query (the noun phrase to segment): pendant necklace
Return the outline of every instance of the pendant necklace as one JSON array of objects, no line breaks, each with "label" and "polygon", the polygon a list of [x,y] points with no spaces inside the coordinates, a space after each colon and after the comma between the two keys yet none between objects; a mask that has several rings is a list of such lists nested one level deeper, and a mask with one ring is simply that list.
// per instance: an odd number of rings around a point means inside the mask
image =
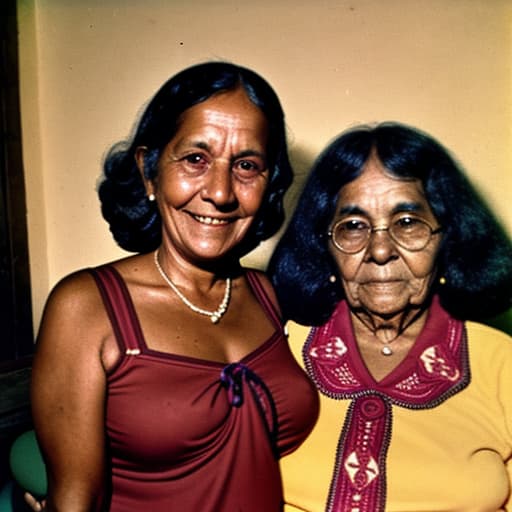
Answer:
[{"label": "pendant necklace", "polygon": [[394,353],[392,349],[389,345],[385,344],[381,349],[381,354],[385,356],[389,356],[394,354],[392,353]]},{"label": "pendant necklace", "polygon": [[383,356],[392,356],[394,353],[394,351],[390,345],[395,342],[398,337],[421,315],[422,310],[420,310],[410,318],[410,320],[403,325],[394,338],[389,340],[383,340],[379,339],[383,345],[380,351]]},{"label": "pendant necklace", "polygon": [[377,334],[377,329],[370,325],[360,316],[356,314],[356,318],[367,328],[372,332],[373,336],[375,336],[383,345],[380,349],[380,354],[387,357],[394,355],[394,349],[390,346],[421,314],[422,310],[421,309],[416,313],[399,329],[397,333],[392,339],[384,340],[380,338]]},{"label": "pendant necklace", "polygon": [[158,260],[158,250],[154,252],[154,262],[157,269],[161,276],[169,286],[176,294],[183,303],[190,309],[195,312],[205,316],[208,316],[213,324],[217,324],[227,310],[229,304],[231,292],[231,278],[227,277],[224,296],[218,308],[214,311],[205,310],[195,305],[188,299],[184,295],[167,275],[161,266]]}]

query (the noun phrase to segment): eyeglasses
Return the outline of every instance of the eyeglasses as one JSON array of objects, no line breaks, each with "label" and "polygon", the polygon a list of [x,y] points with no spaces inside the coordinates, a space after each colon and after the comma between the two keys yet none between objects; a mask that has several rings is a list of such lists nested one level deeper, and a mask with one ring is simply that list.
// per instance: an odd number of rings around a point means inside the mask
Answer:
[{"label": "eyeglasses", "polygon": [[393,241],[401,247],[409,251],[420,251],[424,249],[431,240],[432,236],[442,231],[442,227],[432,228],[427,221],[415,216],[407,215],[402,214],[392,220],[388,227],[372,227],[367,220],[360,217],[352,216],[343,218],[337,221],[328,233],[337,249],[348,254],[353,254],[358,252],[365,248],[368,244],[372,233],[379,231],[388,231],[389,235]]}]

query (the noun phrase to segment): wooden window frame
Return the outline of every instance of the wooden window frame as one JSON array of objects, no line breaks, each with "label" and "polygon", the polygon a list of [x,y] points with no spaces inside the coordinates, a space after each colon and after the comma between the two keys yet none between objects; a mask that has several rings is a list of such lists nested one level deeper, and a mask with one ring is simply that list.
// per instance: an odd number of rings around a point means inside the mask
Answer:
[{"label": "wooden window frame", "polygon": [[22,157],[22,145],[20,111],[18,51],[18,32],[16,10],[16,0],[3,0],[1,4],[0,29],[1,46],[0,65],[0,212],[0,291],[3,305],[0,309],[0,324],[2,332],[0,339],[0,372],[17,369],[28,365],[34,349],[31,298],[31,290],[27,232],[24,172]]},{"label": "wooden window frame", "polygon": [[9,449],[13,441],[19,434],[32,426],[29,391],[32,357],[34,351],[30,277],[27,230],[24,173],[22,153],[19,89],[18,36],[16,0],[0,0],[0,131],[0,330],[0,488],[10,478],[9,467]]}]

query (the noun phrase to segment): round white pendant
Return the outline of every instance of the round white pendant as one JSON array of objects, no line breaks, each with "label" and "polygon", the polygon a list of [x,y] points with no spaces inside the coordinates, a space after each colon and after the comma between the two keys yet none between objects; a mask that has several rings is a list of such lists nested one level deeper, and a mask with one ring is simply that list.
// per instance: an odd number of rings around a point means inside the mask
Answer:
[{"label": "round white pendant", "polygon": [[382,347],[381,352],[384,356],[389,356],[393,354],[393,352],[391,348],[387,345],[386,345]]}]

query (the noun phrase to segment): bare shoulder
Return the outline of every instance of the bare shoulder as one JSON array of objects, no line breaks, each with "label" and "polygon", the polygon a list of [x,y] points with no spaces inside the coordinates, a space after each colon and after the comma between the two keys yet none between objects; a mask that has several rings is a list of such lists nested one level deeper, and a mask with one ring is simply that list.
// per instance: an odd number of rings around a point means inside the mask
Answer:
[{"label": "bare shoulder", "polygon": [[[72,351],[76,356],[86,350],[91,351],[96,354],[104,353],[105,347],[112,347],[116,350],[116,345],[109,342],[112,337],[112,330],[109,317],[95,279],[90,269],[85,268],[74,272],[61,279],[53,288],[46,303],[37,339],[38,353],[44,346],[48,349]],[[126,266],[126,261],[137,258],[130,257],[107,263],[115,268]]]},{"label": "bare shoulder", "polygon": [[103,343],[108,333],[108,318],[104,309],[100,293],[90,272],[83,270],[69,275],[60,280],[54,287],[47,300],[37,338],[37,347],[36,356],[51,355],[59,353],[61,358],[67,354],[71,357],[81,356],[86,349],[99,355]]},{"label": "bare shoulder", "polygon": [[101,306],[101,298],[93,277],[91,273],[85,269],[73,273],[61,279],[53,288],[49,296],[45,307],[44,318],[56,314],[61,318],[68,315],[75,316],[83,316],[87,315],[89,311],[94,310]]},{"label": "bare shoulder", "polygon": [[[49,296],[44,313],[58,312],[60,317],[68,315],[73,317],[74,321],[79,320],[87,321],[104,308],[101,296],[95,280],[90,269],[81,269],[70,274],[61,279],[54,287]],[[134,256],[113,261],[107,264],[117,269],[125,279],[130,275],[130,269],[135,268],[135,275],[137,272],[137,263],[141,258],[141,256]]]},{"label": "bare shoulder", "polygon": [[[120,354],[119,349],[107,310],[95,279],[90,269],[83,269],[72,273],[63,278],[55,285],[48,298],[37,337],[36,348],[36,365],[57,360],[61,363],[66,360],[70,362],[70,366],[88,361],[91,366],[96,366],[99,361],[106,372],[113,367],[119,359]],[[124,280],[130,273],[126,269],[133,268],[137,261],[137,257],[131,257],[107,263],[119,270]]]}]

